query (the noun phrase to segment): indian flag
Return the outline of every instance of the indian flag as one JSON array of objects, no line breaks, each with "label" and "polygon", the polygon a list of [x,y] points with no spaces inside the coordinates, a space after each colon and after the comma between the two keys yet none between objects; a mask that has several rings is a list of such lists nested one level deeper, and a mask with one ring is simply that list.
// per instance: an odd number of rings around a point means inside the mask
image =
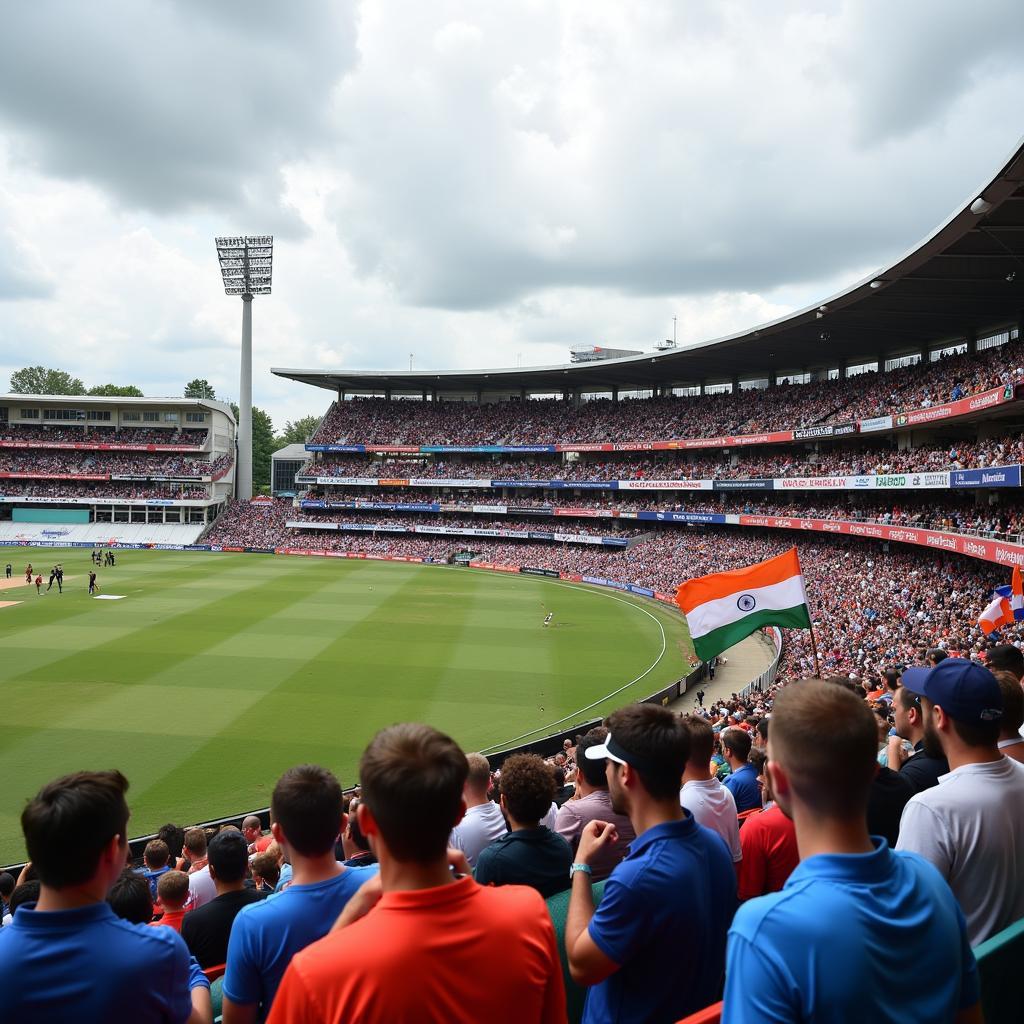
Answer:
[{"label": "indian flag", "polygon": [[679,586],[676,599],[686,618],[697,656],[707,662],[762,627],[772,625],[784,627],[810,629],[811,624],[803,580],[796,547],[783,554],[752,566],[693,579]]}]

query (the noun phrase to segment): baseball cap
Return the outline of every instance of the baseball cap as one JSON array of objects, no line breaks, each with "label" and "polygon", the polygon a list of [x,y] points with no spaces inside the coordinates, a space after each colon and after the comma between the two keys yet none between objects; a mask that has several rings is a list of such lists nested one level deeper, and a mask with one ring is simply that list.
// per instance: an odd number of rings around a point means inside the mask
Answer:
[{"label": "baseball cap", "polygon": [[623,765],[628,765],[642,772],[651,768],[650,763],[641,756],[633,754],[624,748],[609,732],[603,744],[592,746],[585,750],[585,757],[592,760],[607,759]]},{"label": "baseball cap", "polygon": [[902,675],[902,684],[909,691],[928,698],[932,703],[938,705],[955,720],[966,722],[989,722],[1001,720],[1003,713],[1003,698],[998,682],[990,670],[970,660],[961,658],[945,658],[933,668],[915,667],[906,669]]}]

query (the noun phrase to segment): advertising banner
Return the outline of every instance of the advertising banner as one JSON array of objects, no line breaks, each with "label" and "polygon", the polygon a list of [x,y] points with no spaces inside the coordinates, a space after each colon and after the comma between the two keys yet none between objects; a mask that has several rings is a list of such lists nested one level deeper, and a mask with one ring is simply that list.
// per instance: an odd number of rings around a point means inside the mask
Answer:
[{"label": "advertising banner", "polygon": [[587,509],[563,507],[556,507],[551,511],[556,516],[602,517],[609,517],[614,513],[610,510]]},{"label": "advertising banner", "polygon": [[690,512],[662,511],[641,511],[637,513],[637,519],[645,521],[656,521],[713,524],[723,524],[727,522],[725,514]]},{"label": "advertising banner", "polygon": [[471,506],[471,511],[475,513],[496,514],[505,514],[510,510],[507,506],[501,505],[479,505],[475,504]]},{"label": "advertising banner", "polygon": [[526,535],[532,540],[552,541],[555,535],[551,532],[539,532],[531,531]]},{"label": "advertising banner", "polygon": [[792,477],[788,478],[775,478],[774,483],[774,488],[780,490],[818,490],[851,489],[849,481],[854,478],[840,477]]},{"label": "advertising banner", "polygon": [[509,514],[518,515],[552,515],[552,506],[510,506],[506,506]]},{"label": "advertising banner", "polygon": [[889,430],[893,427],[893,416],[878,416],[858,421],[858,428],[861,433]]},{"label": "advertising banner", "polygon": [[634,491],[645,490],[673,490],[696,491],[709,491],[713,489],[713,481],[709,480],[689,479],[663,480],[645,479],[617,480],[617,489]]},{"label": "advertising banner", "polygon": [[409,486],[418,487],[477,488],[488,488],[492,485],[492,481],[484,479],[433,478],[413,478],[406,482]]},{"label": "advertising banner", "polygon": [[549,569],[524,566],[519,568],[520,574],[546,577],[551,578],[559,578],[559,572]]},{"label": "advertising banner", "polygon": [[559,448],[555,445],[496,445],[470,446],[421,446],[418,451],[425,454],[436,453],[477,453],[498,454],[533,453],[537,454],[546,453],[555,453]]},{"label": "advertising banner", "polygon": [[1011,466],[993,467],[982,469],[955,470],[950,473],[950,487],[1021,487],[1021,465],[1011,465]]},{"label": "advertising banner", "polygon": [[211,499],[169,499],[137,498],[131,499],[88,496],[84,497],[61,497],[55,498],[18,495],[0,495],[0,502],[29,502],[33,504],[118,506],[173,506],[196,507],[208,506],[213,503]]},{"label": "advertising banner", "polygon": [[366,453],[367,447],[362,444],[304,444],[305,450],[312,452],[358,453]]},{"label": "advertising banner", "polygon": [[44,440],[23,441],[11,440],[0,440],[0,448],[38,448],[68,450],[121,451],[138,452],[200,452],[203,448],[193,445],[138,444],[132,443],[102,443],[64,442]]},{"label": "advertising banner", "polygon": [[769,491],[774,489],[774,479],[753,479],[733,480],[729,479],[721,480],[716,479],[713,483],[715,491]]},{"label": "advertising banner", "polygon": [[899,427],[925,424],[952,417],[966,415],[1014,400],[1014,386],[1011,384],[991,389],[972,396],[928,408],[911,410],[898,414],[895,418],[895,425]]},{"label": "advertising banner", "polygon": [[109,474],[86,474],[64,473],[8,472],[0,472],[0,479],[36,479],[59,480],[100,481],[105,481],[109,479]]}]

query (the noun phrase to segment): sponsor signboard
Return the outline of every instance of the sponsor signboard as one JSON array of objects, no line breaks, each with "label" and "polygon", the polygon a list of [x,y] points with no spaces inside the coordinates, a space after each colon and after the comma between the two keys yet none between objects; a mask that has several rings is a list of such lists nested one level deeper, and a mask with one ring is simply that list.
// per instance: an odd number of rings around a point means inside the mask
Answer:
[{"label": "sponsor signboard", "polygon": [[774,480],[770,479],[720,480],[713,481],[714,490],[721,491],[769,491],[774,489]]},{"label": "sponsor signboard", "polygon": [[509,514],[518,515],[552,515],[552,508],[549,506],[510,506],[506,506]]},{"label": "sponsor signboard", "polygon": [[688,479],[666,480],[643,479],[617,480],[617,490],[674,490],[697,491],[708,491],[713,489],[713,480]]},{"label": "sponsor signboard", "polygon": [[477,488],[488,488],[493,483],[489,480],[480,479],[436,478],[413,478],[406,482],[409,486],[418,487]]},{"label": "sponsor signboard", "polygon": [[519,568],[519,572],[526,575],[541,576],[551,578],[559,578],[559,572],[548,569],[524,566]]},{"label": "sponsor signboard", "polygon": [[539,453],[555,453],[559,448],[555,445],[481,445],[475,446],[469,445],[467,446],[421,446],[418,451],[425,454],[438,453],[485,453],[490,454]]},{"label": "sponsor signboard", "polygon": [[895,425],[899,427],[923,424],[958,416],[968,415],[1015,399],[1012,386],[1000,386],[981,393],[954,401],[926,408],[906,411],[898,414],[895,418]]},{"label": "sponsor signboard", "polygon": [[38,448],[68,450],[151,452],[198,452],[202,450],[201,446],[191,445],[141,444],[127,443],[99,443],[63,442],[44,440],[23,441],[11,440],[0,440],[0,448]]},{"label": "sponsor signboard", "polygon": [[1020,487],[1022,477],[1020,464],[1011,466],[991,467],[983,469],[954,470],[950,474],[950,487]]},{"label": "sponsor signboard", "polygon": [[858,428],[861,433],[889,430],[893,427],[893,416],[879,416],[865,419],[858,421]]},{"label": "sponsor signboard", "polygon": [[694,512],[658,511],[650,511],[641,511],[637,513],[637,519],[645,521],[656,521],[690,523],[723,524],[727,521],[724,514]]}]

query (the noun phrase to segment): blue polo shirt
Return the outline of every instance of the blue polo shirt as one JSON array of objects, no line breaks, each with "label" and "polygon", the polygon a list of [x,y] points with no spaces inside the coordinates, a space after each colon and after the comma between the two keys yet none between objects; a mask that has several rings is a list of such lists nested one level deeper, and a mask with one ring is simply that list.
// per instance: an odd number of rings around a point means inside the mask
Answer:
[{"label": "blue polo shirt", "polygon": [[320,883],[292,885],[242,909],[234,919],[229,939],[223,987],[224,997],[237,1004],[259,1004],[262,1008],[260,1020],[267,1015],[281,980],[294,954],[326,935],[349,900],[363,883],[379,871],[378,864],[362,868],[347,868],[340,874]]},{"label": "blue polo shirt", "polygon": [[745,763],[725,779],[723,783],[730,791],[734,797],[738,813],[757,808],[762,806],[760,789],[757,782],[757,771],[751,764]]},{"label": "blue polo shirt", "polygon": [[156,928],[133,924],[117,917],[106,901],[73,910],[40,912],[30,903],[19,908],[10,925],[0,932],[0,1019],[45,1024],[63,1024],[71,1019],[78,1024],[98,1024],[115,1021],[150,1022],[185,1022],[192,1010],[190,989],[195,983],[209,987],[179,935],[170,928]]},{"label": "blue polo shirt", "polygon": [[852,1006],[858,1021],[904,1023],[953,1021],[958,1010],[971,1006],[980,998],[976,964],[968,941],[964,917],[947,884],[933,866],[915,854],[892,851],[881,837],[873,837],[874,852],[854,855],[815,855],[801,862],[780,892],[753,899],[740,906],[729,934],[723,1024],[737,1024],[810,1020],[823,1024],[850,1021]]},{"label": "blue polo shirt", "polygon": [[627,856],[606,880],[603,897],[590,923],[589,934],[596,944],[620,969],[588,991],[583,1018],[584,1024],[619,1022],[676,1021],[718,999],[724,969],[726,934],[736,906],[736,877],[730,853],[719,835],[698,824],[687,810],[683,819],[651,827],[632,843]]}]

